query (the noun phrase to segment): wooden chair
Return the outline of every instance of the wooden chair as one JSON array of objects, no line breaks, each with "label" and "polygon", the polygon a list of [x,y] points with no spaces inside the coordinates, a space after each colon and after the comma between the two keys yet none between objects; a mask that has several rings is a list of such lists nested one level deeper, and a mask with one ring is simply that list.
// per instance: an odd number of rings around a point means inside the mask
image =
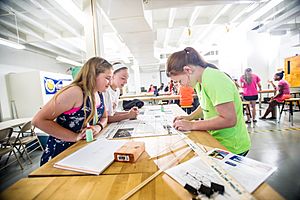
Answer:
[{"label": "wooden chair", "polygon": [[[295,112],[299,112],[300,110],[300,98],[288,98],[290,99],[286,99],[282,104],[278,121],[280,121],[282,113],[282,112],[288,110],[289,112],[289,123],[290,121],[293,127],[293,113]],[[294,110],[294,103],[296,103],[299,109],[298,110]],[[285,110],[285,108],[284,110],[285,105],[289,105],[289,108]],[[278,105],[279,107],[280,109],[280,104]]]},{"label": "wooden chair", "polygon": [[16,153],[12,144],[11,143],[11,138],[13,130],[12,128],[8,128],[6,129],[0,130],[0,161],[3,155],[9,154],[7,157],[7,158],[3,167],[0,168],[0,170],[4,169],[6,167],[14,162],[15,161],[13,161],[9,163],[8,162],[12,151],[21,168],[23,171],[23,167]]},{"label": "wooden chair", "polygon": [[22,126],[20,131],[14,131],[18,133],[17,137],[16,137],[13,142],[14,147],[16,147],[21,156],[23,156],[24,152],[31,163],[32,163],[32,161],[29,155],[31,153],[36,150],[40,148],[43,150],[44,150],[39,139],[34,131],[34,128],[36,128],[32,126],[31,121],[29,121]]},{"label": "wooden chair", "polygon": [[179,106],[188,114],[190,114],[192,111],[193,105],[189,105],[185,106]]}]

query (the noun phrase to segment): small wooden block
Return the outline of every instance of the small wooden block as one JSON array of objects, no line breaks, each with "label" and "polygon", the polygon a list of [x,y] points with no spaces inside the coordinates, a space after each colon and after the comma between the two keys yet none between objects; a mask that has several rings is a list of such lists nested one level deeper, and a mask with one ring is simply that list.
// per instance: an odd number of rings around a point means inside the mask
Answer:
[{"label": "small wooden block", "polygon": [[127,142],[120,148],[115,152],[114,153],[114,159],[115,161],[124,162],[135,162],[145,150],[145,143],[143,142]]}]

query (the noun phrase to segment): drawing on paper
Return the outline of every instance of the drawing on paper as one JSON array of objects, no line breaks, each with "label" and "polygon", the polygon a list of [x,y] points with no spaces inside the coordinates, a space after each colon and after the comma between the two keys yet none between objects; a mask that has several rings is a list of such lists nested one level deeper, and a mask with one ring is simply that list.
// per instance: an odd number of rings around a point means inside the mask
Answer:
[{"label": "drawing on paper", "polygon": [[124,138],[129,137],[131,136],[134,129],[132,128],[127,128],[123,129],[118,129],[116,133],[113,137],[114,138]]}]

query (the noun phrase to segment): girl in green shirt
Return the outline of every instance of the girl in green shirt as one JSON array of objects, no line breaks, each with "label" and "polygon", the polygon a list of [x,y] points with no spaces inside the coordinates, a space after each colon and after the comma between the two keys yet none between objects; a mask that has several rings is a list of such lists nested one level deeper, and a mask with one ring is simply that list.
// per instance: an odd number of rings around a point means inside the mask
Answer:
[{"label": "girl in green shirt", "polygon": [[[175,52],[168,58],[167,65],[167,76],[173,80],[179,82],[181,85],[194,87],[200,100],[200,105],[194,112],[187,116],[177,116],[174,120],[174,127],[179,130],[183,131],[196,130],[206,130],[230,151],[235,154],[246,155],[250,148],[251,144],[250,139],[243,117],[243,108],[239,93],[234,83],[225,73],[218,70],[217,67],[203,60],[196,50],[190,47],[186,47],[183,51]],[[200,118],[204,118],[204,120],[193,121]]]}]

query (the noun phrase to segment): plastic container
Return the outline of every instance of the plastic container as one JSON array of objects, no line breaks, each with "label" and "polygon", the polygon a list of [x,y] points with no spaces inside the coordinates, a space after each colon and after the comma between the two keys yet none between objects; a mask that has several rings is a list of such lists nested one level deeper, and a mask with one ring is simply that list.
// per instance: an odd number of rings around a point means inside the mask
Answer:
[{"label": "plastic container", "polygon": [[86,141],[89,142],[93,141],[93,132],[89,124],[87,124],[87,128],[85,134],[86,132]]}]

